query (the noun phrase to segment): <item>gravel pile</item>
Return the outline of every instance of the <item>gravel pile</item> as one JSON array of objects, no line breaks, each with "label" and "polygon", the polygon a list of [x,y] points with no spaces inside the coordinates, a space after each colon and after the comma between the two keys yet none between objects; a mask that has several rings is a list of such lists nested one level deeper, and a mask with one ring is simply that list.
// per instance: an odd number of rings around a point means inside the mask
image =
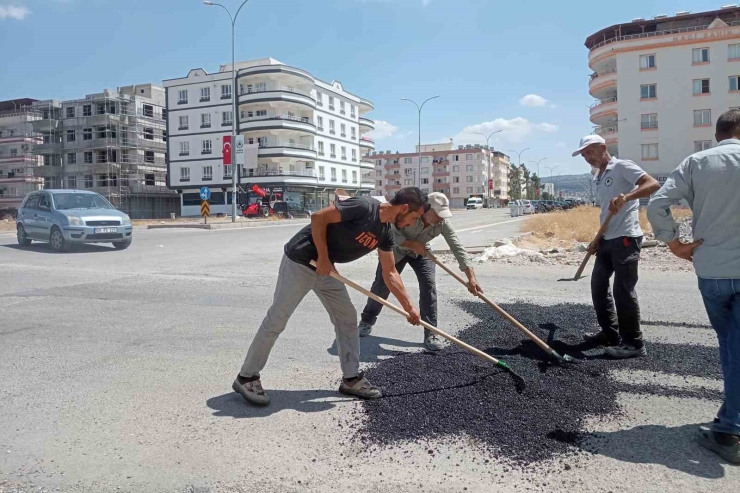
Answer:
[{"label": "gravel pile", "polygon": [[[496,457],[516,467],[529,470],[540,461],[582,453],[578,446],[587,435],[584,431],[585,418],[607,419],[618,414],[617,393],[624,392],[721,400],[721,394],[715,390],[691,387],[680,388],[655,385],[626,385],[610,377],[609,370],[644,370],[649,372],[720,379],[721,373],[717,349],[690,345],[647,343],[649,358],[621,361],[604,359],[601,350],[585,349],[581,343],[583,333],[595,330],[597,326],[592,306],[579,304],[565,304],[547,307],[517,302],[502,307],[545,340],[554,339],[551,345],[557,351],[586,359],[581,364],[562,367],[549,364],[544,352],[481,302],[460,302],[465,310],[478,317],[481,321],[460,332],[459,338],[505,361],[528,382],[524,392],[518,393],[510,375],[455,346],[449,346],[438,354],[419,353],[402,355],[383,361],[366,372],[370,381],[384,388],[386,397],[377,401],[364,402],[359,412],[365,415],[357,438],[370,448],[374,445],[390,445],[405,441],[442,440],[451,437],[470,437]],[[429,449],[431,455],[439,453],[436,449]]]}]

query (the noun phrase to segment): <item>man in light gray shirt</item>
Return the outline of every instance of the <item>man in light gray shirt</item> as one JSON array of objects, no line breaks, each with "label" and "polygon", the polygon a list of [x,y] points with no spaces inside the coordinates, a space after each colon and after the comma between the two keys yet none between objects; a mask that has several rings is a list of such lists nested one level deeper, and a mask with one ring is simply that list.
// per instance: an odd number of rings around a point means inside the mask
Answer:
[{"label": "man in light gray shirt", "polygon": [[[731,110],[721,115],[717,121],[715,137],[719,146],[689,156],[668,178],[666,182],[650,201],[648,215],[657,239],[664,241],[676,256],[693,262],[698,278],[698,283],[710,321],[718,336],[721,361],[724,379],[725,400],[712,427],[699,429],[699,443],[731,462],[740,463],[740,198],[740,110]],[[694,243],[684,244],[679,241],[679,232],[669,207],[683,200],[687,202],[693,213],[692,224]]]},{"label": "man in light gray shirt", "polygon": [[[461,269],[468,277],[469,290],[474,294],[482,291],[478,283],[466,250],[459,240],[450,221],[452,214],[449,208],[449,199],[442,193],[434,192],[429,194],[425,213],[411,225],[402,229],[394,228],[394,253],[397,271],[401,272],[407,264],[411,266],[417,276],[420,290],[420,318],[431,325],[437,326],[436,265],[426,254],[430,247],[429,241],[440,235],[445,238]],[[362,314],[359,329],[361,337],[369,335],[382,309],[381,304],[369,298]],[[389,296],[389,291],[384,282],[379,266],[371,292],[385,299]],[[424,341],[425,348],[430,351],[438,351],[444,346],[435,334],[425,330]]]},{"label": "man in light gray shirt", "polygon": [[[592,299],[601,331],[584,337],[590,344],[606,346],[605,353],[612,358],[628,358],[646,355],[640,327],[640,310],[636,290],[638,270],[643,233],[639,224],[639,199],[649,196],[659,188],[659,183],[632,161],[619,159],[610,155],[603,138],[597,135],[589,135],[582,139],[578,150],[573,153],[574,157],[580,154],[595,170],[594,177],[597,201],[601,208],[601,224],[612,213],[612,218],[603,238],[597,238],[589,246],[589,251],[597,254],[591,280]],[[613,296],[609,286],[612,274],[614,278]]]}]

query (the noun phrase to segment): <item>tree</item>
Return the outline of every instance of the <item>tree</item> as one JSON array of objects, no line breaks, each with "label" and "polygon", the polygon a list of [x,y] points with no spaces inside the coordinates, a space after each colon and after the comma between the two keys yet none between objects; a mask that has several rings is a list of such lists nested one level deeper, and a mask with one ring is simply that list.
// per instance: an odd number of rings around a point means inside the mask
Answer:
[{"label": "tree", "polygon": [[516,165],[512,164],[509,170],[509,196],[510,200],[514,200],[521,199],[521,184],[519,172],[519,169]]},{"label": "tree", "polygon": [[525,166],[527,165],[522,164],[521,167],[523,178],[523,182],[520,184],[523,185],[524,191],[524,198],[531,199],[530,194],[530,190],[532,189],[531,182],[531,174],[530,170]]},{"label": "tree", "polygon": [[554,197],[550,194],[547,192],[542,192],[541,196],[542,200],[554,200]]},{"label": "tree", "polygon": [[531,187],[528,187],[527,192],[527,199],[534,200],[538,199],[537,194],[537,190],[539,190],[541,185],[541,181],[539,176],[535,173],[532,173],[531,180]]}]

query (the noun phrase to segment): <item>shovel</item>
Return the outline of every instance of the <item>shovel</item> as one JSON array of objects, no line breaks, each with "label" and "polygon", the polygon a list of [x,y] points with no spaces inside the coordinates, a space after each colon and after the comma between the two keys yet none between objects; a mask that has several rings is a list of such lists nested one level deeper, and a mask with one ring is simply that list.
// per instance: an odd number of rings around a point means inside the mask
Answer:
[{"label": "shovel", "polygon": [[[572,278],[566,278],[560,279],[557,281],[577,281],[584,276],[581,276],[592,254],[591,252],[588,252],[579,267],[574,277]],[[603,236],[608,228],[610,221],[614,215],[612,212],[610,212],[601,226],[595,237],[594,241],[598,240],[600,241]]]},{"label": "shovel", "polygon": [[[506,362],[499,360],[476,348],[452,336],[432,325],[424,321],[420,321],[420,325],[439,336],[444,338],[473,354],[487,361],[492,363],[508,372],[515,381],[517,392],[521,393],[525,387],[525,383],[524,379],[513,371]],[[376,295],[350,280],[344,277],[332,269],[330,276],[335,279],[369,297],[408,319],[408,313],[401,308],[386,300]],[[315,261],[311,261],[311,265],[316,267]]]},{"label": "shovel", "polygon": [[[490,306],[503,317],[513,325],[547,353],[550,358],[560,363],[576,363],[578,360],[566,354],[562,356],[558,353],[498,305],[480,292],[475,295]],[[427,252],[426,256],[432,260],[440,267],[454,278],[467,287],[468,283],[462,277],[436,258],[431,252]]]}]

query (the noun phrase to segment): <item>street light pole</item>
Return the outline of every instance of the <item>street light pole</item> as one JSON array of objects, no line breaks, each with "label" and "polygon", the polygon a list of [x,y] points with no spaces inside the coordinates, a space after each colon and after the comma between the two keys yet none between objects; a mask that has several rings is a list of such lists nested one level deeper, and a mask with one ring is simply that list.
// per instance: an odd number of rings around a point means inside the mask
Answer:
[{"label": "street light pole", "polygon": [[521,153],[522,155],[525,151],[530,150],[530,148],[526,148],[520,151],[513,150],[509,150],[508,152],[512,152],[517,154],[518,156],[519,166],[521,167],[522,164],[521,159]]},{"label": "street light pole", "polygon": [[498,133],[502,132],[502,129],[497,131],[493,132],[487,136],[485,134],[478,132],[474,132],[475,134],[483,136],[486,140],[486,145],[488,152],[488,158],[486,192],[487,203],[487,207],[490,208],[491,192],[491,161],[492,149],[490,149],[489,141],[492,136]]},{"label": "street light pole", "polygon": [[232,99],[233,103],[232,108],[233,113],[232,118],[232,136],[231,143],[232,147],[231,160],[232,186],[232,222],[236,222],[237,212],[237,178],[238,168],[235,161],[235,153],[232,151],[236,141],[238,120],[237,112],[238,110],[237,97],[237,85],[235,63],[235,23],[241,10],[249,0],[244,0],[234,15],[232,15],[229,9],[220,3],[204,0],[203,3],[207,6],[217,6],[223,8],[228,14],[231,20],[232,48]]},{"label": "street light pole", "polygon": [[551,174],[551,181],[553,184],[553,197],[555,194],[555,190],[553,178],[553,171],[556,170],[557,170],[558,166],[557,165],[552,167],[546,166],[544,167],[549,170],[550,170]]},{"label": "street light pole", "polygon": [[401,98],[401,100],[406,101],[412,102],[416,106],[418,110],[418,150],[418,177],[419,181],[418,185],[421,186],[421,112],[425,104],[429,101],[441,97],[438,95],[427,99],[420,105],[413,100],[406,98]]},{"label": "street light pole", "polygon": [[[547,159],[547,157],[544,157],[537,161],[536,162],[538,179],[540,180],[540,184],[541,182],[541,177],[540,168],[539,166],[541,162]],[[535,163],[535,161],[533,160],[529,162],[531,162]]]}]

